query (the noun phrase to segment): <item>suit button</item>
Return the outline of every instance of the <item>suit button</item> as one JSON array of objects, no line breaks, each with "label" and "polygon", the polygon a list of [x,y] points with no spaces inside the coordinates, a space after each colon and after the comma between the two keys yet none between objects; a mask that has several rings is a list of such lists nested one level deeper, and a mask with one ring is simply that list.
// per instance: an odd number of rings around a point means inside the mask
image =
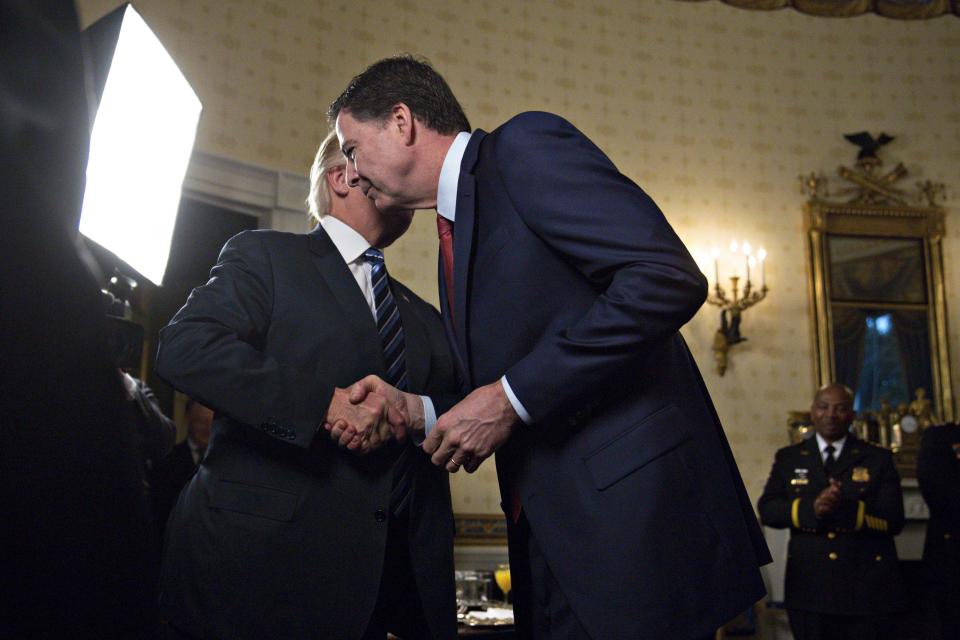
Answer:
[{"label": "suit button", "polygon": [[947,540],[951,539],[951,534],[949,533],[945,533],[944,535],[944,539]]},{"label": "suit button", "polygon": [[882,560],[882,556],[880,555],[876,555],[875,557],[875,561],[879,561],[878,562]]},{"label": "suit button", "polygon": [[375,521],[381,523],[387,520],[386,512],[382,509],[377,509],[374,514]]},{"label": "suit button", "polygon": [[837,553],[833,552],[831,552],[828,554],[828,558],[831,560],[836,560],[838,557]]},{"label": "suit button", "polygon": [[830,539],[832,539],[836,538],[836,533],[834,532],[829,532],[826,536]]}]

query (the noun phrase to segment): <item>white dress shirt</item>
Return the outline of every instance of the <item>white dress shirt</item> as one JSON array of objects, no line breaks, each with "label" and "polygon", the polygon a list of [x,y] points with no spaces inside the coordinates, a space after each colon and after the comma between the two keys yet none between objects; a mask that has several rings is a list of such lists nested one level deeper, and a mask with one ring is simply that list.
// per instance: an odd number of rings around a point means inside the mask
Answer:
[{"label": "white dress shirt", "polygon": [[[376,322],[376,308],[372,280],[372,264],[364,258],[364,254],[371,246],[358,232],[340,220],[330,215],[325,215],[320,219],[320,223],[343,258],[355,279]],[[420,396],[423,403],[425,426],[424,436],[428,435],[435,424],[437,419],[435,408],[430,398],[426,396]]]},{"label": "white dress shirt", "polygon": [[[454,140],[446,155],[441,169],[437,193],[437,208],[438,214],[455,224],[456,206],[460,169],[465,151],[472,134],[465,132],[460,132]],[[531,424],[533,419],[512,390],[505,375],[500,380],[505,393],[507,397],[517,414],[525,424]],[[457,232],[454,228],[454,237]]]},{"label": "white dress shirt", "polygon": [[815,437],[816,437],[822,461],[825,463],[828,455],[826,448],[828,445],[832,444],[834,448],[834,456],[835,460],[839,458],[846,440],[846,436],[832,443],[827,442],[818,432]]}]

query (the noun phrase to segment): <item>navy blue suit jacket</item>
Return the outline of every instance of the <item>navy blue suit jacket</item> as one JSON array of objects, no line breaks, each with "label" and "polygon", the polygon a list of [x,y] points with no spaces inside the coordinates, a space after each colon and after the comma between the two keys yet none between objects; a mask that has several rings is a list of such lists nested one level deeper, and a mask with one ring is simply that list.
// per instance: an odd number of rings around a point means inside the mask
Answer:
[{"label": "navy blue suit jacket", "polygon": [[[504,374],[535,423],[519,427],[496,455],[500,484],[516,487],[534,536],[582,625],[596,638],[702,636],[753,604],[765,593],[757,566],[769,561],[769,554],[728,445],[699,372],[678,330],[700,307],[706,296],[706,280],[654,202],[575,127],[551,113],[524,113],[489,134],[479,131],[472,136],[461,165],[454,237],[454,326],[445,318],[470,389],[494,381]],[[441,280],[442,309],[448,309]]]},{"label": "navy blue suit jacket", "polygon": [[[306,236],[265,230],[240,233],[225,245],[207,283],[193,291],[185,305],[161,332],[156,371],[174,386],[216,411],[210,443],[198,470],[181,493],[167,526],[161,582],[161,612],[174,625],[193,636],[207,638],[290,638],[342,640],[361,637],[374,610],[383,571],[394,461],[401,447],[416,447],[410,440],[360,456],[338,449],[321,427],[334,387],[345,387],[368,374],[386,375],[377,326],[350,270],[321,226]],[[422,451],[414,450],[415,467],[408,515],[411,565],[433,638],[453,638],[457,634],[452,544],[453,522],[447,472],[433,465]],[[451,406],[457,397],[454,367],[437,311],[395,280],[391,282],[405,334],[410,391],[430,395],[439,412]]]}]

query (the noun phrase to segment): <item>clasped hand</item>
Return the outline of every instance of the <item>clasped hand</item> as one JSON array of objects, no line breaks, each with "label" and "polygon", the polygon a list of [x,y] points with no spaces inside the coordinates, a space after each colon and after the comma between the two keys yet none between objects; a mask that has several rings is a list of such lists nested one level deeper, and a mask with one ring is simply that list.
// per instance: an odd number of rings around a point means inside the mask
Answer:
[{"label": "clasped hand", "polygon": [[367,453],[381,447],[392,438],[401,441],[406,437],[410,423],[410,416],[406,406],[373,390],[361,394],[352,392],[352,387],[348,389],[335,388],[325,420],[324,427],[339,445],[357,453]]},{"label": "clasped hand", "polygon": [[[423,402],[419,396],[401,391],[375,375],[369,375],[345,389],[336,389],[325,426],[334,440],[340,445],[358,453],[366,453],[380,447],[392,438],[401,441],[412,431],[422,432],[425,426]],[[331,415],[336,403],[336,411],[352,412],[352,408],[365,408],[372,412],[367,415],[371,419],[377,410],[381,411],[379,421],[357,422]],[[347,407],[341,406],[345,400]]]},{"label": "clasped hand", "polygon": [[430,455],[433,463],[446,468],[450,473],[456,473],[461,467],[470,474],[476,471],[483,462],[508,440],[519,417],[506,395],[500,380],[476,389],[448,411],[441,416],[423,443],[423,450]]},{"label": "clasped hand", "polygon": [[[477,389],[440,417],[422,445],[424,452],[431,456],[431,461],[453,473],[462,468],[471,474],[509,438],[519,418],[506,396],[502,384],[498,381]],[[400,441],[409,432],[423,432],[425,427],[423,405],[419,396],[398,390],[374,374],[359,381],[346,390],[337,389],[334,395],[335,402],[344,398],[355,407],[367,406],[369,402],[373,402],[371,409],[383,411],[380,419],[363,428],[346,419],[339,420],[329,414],[327,428],[333,438],[342,446],[360,453],[365,453],[383,445],[391,435]],[[401,428],[393,421],[394,411],[403,418]],[[331,402],[331,412],[336,403]]]}]

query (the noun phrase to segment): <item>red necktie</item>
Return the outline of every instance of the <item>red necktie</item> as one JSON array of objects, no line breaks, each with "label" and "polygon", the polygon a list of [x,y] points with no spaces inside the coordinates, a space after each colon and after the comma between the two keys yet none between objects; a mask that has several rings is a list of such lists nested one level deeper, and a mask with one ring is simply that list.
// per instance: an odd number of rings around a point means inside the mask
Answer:
[{"label": "red necktie", "polygon": [[510,485],[508,489],[511,522],[516,525],[519,521],[522,510],[522,507],[520,501],[519,493],[514,486]]},{"label": "red necktie", "polygon": [[437,223],[441,256],[443,265],[445,285],[448,309],[453,320],[454,298],[453,269],[453,223],[439,214],[437,216]]},{"label": "red necktie", "polygon": [[[443,266],[446,293],[451,319],[453,319],[454,299],[453,266],[453,223],[442,216],[438,214],[437,223],[441,257]],[[522,510],[518,491],[511,484],[508,488],[508,497],[511,520],[515,525],[518,521]]]}]

